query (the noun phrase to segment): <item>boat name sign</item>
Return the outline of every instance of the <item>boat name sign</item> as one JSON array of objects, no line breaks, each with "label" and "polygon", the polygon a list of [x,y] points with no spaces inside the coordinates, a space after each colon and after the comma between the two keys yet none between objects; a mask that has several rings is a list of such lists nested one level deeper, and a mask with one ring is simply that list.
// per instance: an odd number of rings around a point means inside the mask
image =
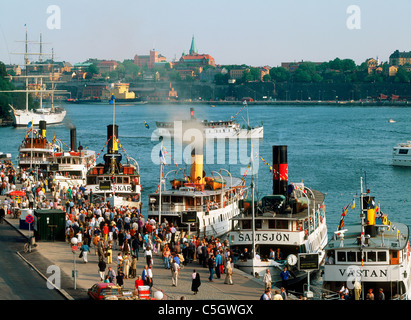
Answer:
[{"label": "boat name sign", "polygon": [[389,272],[388,268],[374,267],[370,266],[366,267],[354,266],[347,266],[347,268],[341,268],[341,266],[333,266],[327,265],[323,277],[324,281],[340,281],[355,280],[356,277],[361,281],[374,281],[379,279],[386,281],[397,281],[401,280],[401,275],[400,268],[397,267]]},{"label": "boat name sign", "polygon": [[141,186],[139,185],[137,185],[135,191],[133,189],[132,185],[128,184],[112,184],[110,190],[100,190],[100,186],[98,185],[89,185],[88,188],[89,189],[94,193],[95,193],[108,192],[106,193],[112,192],[131,193],[140,193],[141,191]]},{"label": "boat name sign", "polygon": [[[294,243],[298,240],[297,239],[293,239],[291,238],[289,233],[275,232],[256,232],[255,235],[255,241],[268,242],[277,242],[290,243]],[[242,232],[238,233],[233,240],[233,242],[244,243],[251,243],[252,241],[252,233],[250,232]]]}]

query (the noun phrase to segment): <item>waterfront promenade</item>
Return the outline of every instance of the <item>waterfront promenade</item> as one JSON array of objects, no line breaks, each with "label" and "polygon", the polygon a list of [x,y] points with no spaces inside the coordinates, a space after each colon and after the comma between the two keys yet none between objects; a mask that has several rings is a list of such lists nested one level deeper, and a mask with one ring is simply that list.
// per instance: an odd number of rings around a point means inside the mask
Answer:
[{"label": "waterfront promenade", "polygon": [[[209,273],[207,268],[200,267],[196,261],[187,265],[180,271],[177,287],[172,286],[171,274],[170,270],[164,268],[161,257],[154,255],[153,274],[153,293],[158,290],[163,290],[166,300],[180,300],[182,296],[187,300],[258,300],[264,291],[264,285],[261,279],[257,279],[235,268],[233,275],[233,285],[224,284],[225,273],[218,280],[214,274],[214,281],[210,283],[208,279]],[[78,257],[80,252],[72,253],[71,245],[67,242],[38,242],[36,248],[30,253],[24,253],[22,244],[21,251],[16,252],[19,256],[44,278],[52,278],[53,272],[46,270],[51,266],[57,266],[61,273],[61,281],[60,288],[56,288],[69,300],[78,300],[87,299],[87,291],[93,284],[100,282],[97,263],[97,256],[92,245],[88,257],[88,263],[83,263],[83,259]],[[194,268],[200,273],[201,283],[198,295],[193,295],[191,288],[191,275]],[[13,227],[25,237],[29,237],[33,231],[19,229],[19,219],[6,216],[6,222]],[[142,251],[140,249],[140,258],[137,263],[137,275],[141,275],[145,262]],[[124,279],[124,288],[134,290],[134,279]],[[78,275],[76,282],[76,289],[74,289],[74,279],[71,274],[74,269],[74,258],[76,262],[76,268]],[[113,263],[106,266],[111,266],[115,271],[117,268],[115,258],[118,252],[113,250]]]}]

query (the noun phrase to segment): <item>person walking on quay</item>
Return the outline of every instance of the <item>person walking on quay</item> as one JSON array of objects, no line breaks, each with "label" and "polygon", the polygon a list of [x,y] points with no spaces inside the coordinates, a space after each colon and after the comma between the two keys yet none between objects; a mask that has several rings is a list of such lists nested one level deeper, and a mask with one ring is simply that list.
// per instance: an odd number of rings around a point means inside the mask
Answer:
[{"label": "person walking on quay", "polygon": [[164,267],[166,269],[170,269],[170,257],[171,253],[167,243],[164,247],[163,249],[163,253]]},{"label": "person walking on quay", "polygon": [[131,262],[127,253],[124,257],[123,261],[124,267],[124,277],[125,279],[129,279],[130,270],[130,266]]},{"label": "person walking on quay", "polygon": [[139,255],[139,251],[140,243],[138,237],[138,235],[135,235],[132,240],[131,243],[131,245],[132,255],[135,256],[138,261]]},{"label": "person walking on quay", "polygon": [[88,254],[90,251],[90,249],[88,245],[88,240],[87,237],[81,247],[81,253],[83,258],[83,262],[86,263],[88,262]]},{"label": "person walking on quay", "polygon": [[198,289],[200,286],[201,284],[200,275],[194,268],[192,276],[192,282],[191,291],[195,292],[194,293],[194,295],[198,294]]},{"label": "person walking on quay", "polygon": [[122,288],[124,284],[124,275],[121,269],[120,269],[116,278],[117,284],[119,286]]},{"label": "person walking on quay", "polygon": [[178,280],[179,269],[180,269],[178,264],[174,258],[171,263],[171,267],[172,281],[172,286],[177,286]]},{"label": "person walking on quay", "polygon": [[226,269],[226,275],[225,279],[224,284],[228,284],[233,285],[232,276],[233,271],[232,267],[231,262],[230,260],[227,260]]},{"label": "person walking on quay", "polygon": [[280,293],[282,297],[282,300],[287,300],[288,296],[287,298],[287,295],[285,291],[285,288],[283,287],[280,288]]},{"label": "person walking on quay", "polygon": [[215,258],[215,266],[216,276],[219,280],[221,276],[222,261],[222,258],[219,252],[218,252]]},{"label": "person walking on quay", "polygon": [[290,272],[289,272],[287,267],[285,266],[283,271],[280,274],[281,279],[282,283],[282,287],[284,287],[287,295],[288,295],[288,280],[289,280],[291,276]]},{"label": "person walking on quay", "polygon": [[97,248],[98,257],[99,259],[104,258],[104,253],[105,245],[103,237],[102,239],[101,237],[98,243]]},{"label": "person walking on quay", "polygon": [[267,288],[271,288],[272,284],[272,277],[270,272],[269,269],[266,269],[266,273],[264,274],[263,281],[265,285],[266,290]]},{"label": "person walking on quay", "polygon": [[131,278],[135,278],[137,273],[137,259],[134,255],[132,258],[131,266],[131,270],[130,274]]},{"label": "person walking on quay", "polygon": [[147,280],[148,284],[150,287],[150,292],[153,286],[153,277],[152,266],[149,266],[147,270]]},{"label": "person walking on quay", "polygon": [[112,244],[110,240],[107,247],[106,247],[107,263],[107,264],[111,264],[112,263],[113,251]]},{"label": "person walking on quay", "polygon": [[283,300],[283,298],[279,291],[277,290],[275,290],[275,293],[272,299],[273,300]]},{"label": "person walking on quay", "polygon": [[108,270],[107,276],[109,277],[109,281],[110,283],[114,283],[114,280],[116,277],[115,271],[111,268],[113,267],[109,267]]},{"label": "person walking on quay", "polygon": [[102,281],[104,281],[105,276],[106,264],[104,260],[104,258],[101,258],[98,263],[99,273],[101,282]]},{"label": "person walking on quay", "polygon": [[210,275],[209,276],[209,281],[212,282],[213,282],[213,278],[215,265],[215,259],[214,255],[211,255],[208,259],[208,266]]},{"label": "person walking on quay", "polygon": [[145,249],[144,255],[146,259],[146,262],[147,266],[151,266],[152,262],[152,252],[149,246],[148,245]]}]

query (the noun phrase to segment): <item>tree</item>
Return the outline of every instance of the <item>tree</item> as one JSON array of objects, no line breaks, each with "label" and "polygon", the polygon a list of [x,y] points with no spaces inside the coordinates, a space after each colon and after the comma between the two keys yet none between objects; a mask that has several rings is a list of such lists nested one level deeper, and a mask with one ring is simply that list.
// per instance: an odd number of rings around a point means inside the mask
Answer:
[{"label": "tree", "polygon": [[297,82],[311,82],[312,78],[310,74],[306,71],[302,69],[299,68],[295,71],[294,76],[294,80]]},{"label": "tree", "polygon": [[276,82],[284,82],[290,80],[291,76],[291,72],[283,67],[274,67],[270,69],[269,73],[272,79]]},{"label": "tree", "polygon": [[94,63],[92,64],[88,67],[88,68],[87,72],[93,74],[91,75],[98,74],[99,74],[99,71],[96,64]]}]

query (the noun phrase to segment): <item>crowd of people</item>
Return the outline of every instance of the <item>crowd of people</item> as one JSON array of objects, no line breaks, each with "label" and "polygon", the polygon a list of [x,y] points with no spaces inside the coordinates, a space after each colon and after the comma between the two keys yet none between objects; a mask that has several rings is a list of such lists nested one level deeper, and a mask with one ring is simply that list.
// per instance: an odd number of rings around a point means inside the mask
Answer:
[{"label": "crowd of people", "polygon": [[[145,219],[138,208],[125,206],[113,208],[109,203],[93,201],[92,195],[88,194],[84,186],[62,187],[55,180],[52,174],[44,175],[40,172],[29,173],[24,170],[16,172],[12,165],[1,164],[1,174],[2,190],[5,194],[14,189],[17,182],[21,183],[21,189],[26,194],[17,200],[13,197],[6,198],[3,203],[6,213],[13,207],[22,208],[63,209],[66,213],[66,239],[70,244],[72,237],[76,238],[81,252],[80,255],[84,263],[88,263],[89,254],[95,254],[98,258],[99,277],[102,282],[111,282],[123,287],[125,279],[135,279],[135,289],[142,285],[153,288],[153,255],[161,256],[163,263],[163,267],[171,271],[171,284],[177,287],[179,272],[189,264],[195,268],[201,267],[207,269],[209,283],[224,278],[224,284],[233,285],[234,263],[239,259],[248,258],[248,252],[241,252],[236,248],[231,249],[227,242],[211,236],[200,239],[193,235],[188,236],[184,231],[179,232],[178,227],[164,219],[161,223],[154,219]],[[193,294],[197,294],[201,283],[198,272],[194,269],[192,276],[192,288]],[[143,269],[141,273],[137,270],[137,260],[144,261]]]}]

